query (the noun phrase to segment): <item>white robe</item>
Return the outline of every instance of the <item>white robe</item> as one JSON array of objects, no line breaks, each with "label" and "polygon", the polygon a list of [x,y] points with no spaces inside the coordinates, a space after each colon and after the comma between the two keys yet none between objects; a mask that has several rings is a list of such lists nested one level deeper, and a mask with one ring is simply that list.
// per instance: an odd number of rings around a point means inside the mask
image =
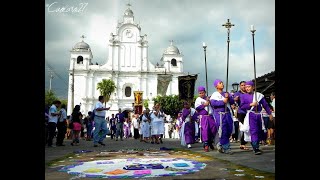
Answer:
[{"label": "white robe", "polygon": [[[205,103],[206,102],[208,102],[206,100],[200,97],[197,97],[195,101],[195,106],[194,104],[195,109],[199,106]],[[205,106],[205,110],[208,112],[209,112],[209,114],[213,112],[213,110],[211,106],[210,105],[206,107]],[[208,110],[209,108],[209,111]]]}]

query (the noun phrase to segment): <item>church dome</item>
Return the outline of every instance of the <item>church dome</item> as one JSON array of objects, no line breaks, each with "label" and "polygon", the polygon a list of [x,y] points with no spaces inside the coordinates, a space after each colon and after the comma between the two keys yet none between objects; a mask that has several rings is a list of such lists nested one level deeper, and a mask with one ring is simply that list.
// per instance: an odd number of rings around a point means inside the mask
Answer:
[{"label": "church dome", "polygon": [[129,7],[125,12],[124,14],[127,16],[133,16],[133,12]]},{"label": "church dome", "polygon": [[169,47],[168,46],[164,53],[167,54],[180,54],[180,53],[179,49],[175,46],[171,44]]},{"label": "church dome", "polygon": [[74,49],[85,50],[89,50],[90,46],[86,43],[84,41],[80,41],[82,42],[77,42],[79,43],[75,44]]}]

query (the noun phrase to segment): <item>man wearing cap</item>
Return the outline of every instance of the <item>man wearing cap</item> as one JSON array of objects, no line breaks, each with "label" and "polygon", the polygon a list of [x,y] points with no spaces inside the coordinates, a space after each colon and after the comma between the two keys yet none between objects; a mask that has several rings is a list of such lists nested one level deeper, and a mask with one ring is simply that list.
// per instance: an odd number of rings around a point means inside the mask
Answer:
[{"label": "man wearing cap", "polygon": [[198,89],[199,97],[198,96],[195,102],[195,108],[196,110],[200,116],[200,129],[201,139],[203,143],[204,151],[207,152],[209,151],[209,146],[212,150],[214,149],[213,142],[214,136],[216,133],[216,126],[215,122],[213,118],[209,113],[210,112],[211,114],[212,110],[212,109],[209,102],[209,98],[206,95],[206,91],[205,87],[199,85]]},{"label": "man wearing cap", "polygon": [[230,146],[230,141],[229,139],[232,133],[233,127],[233,121],[231,113],[231,109],[230,105],[234,104],[234,102],[233,98],[229,98],[229,93],[223,91],[224,87],[223,83],[220,79],[216,79],[214,82],[214,88],[215,86],[217,91],[212,94],[210,98],[210,103],[213,110],[213,116],[215,120],[217,125],[218,131],[215,136],[215,143],[217,143],[217,148],[220,153],[232,154],[232,152]]},{"label": "man wearing cap", "polygon": [[270,121],[273,117],[269,106],[265,99],[263,94],[254,91],[254,85],[253,81],[247,81],[245,86],[246,90],[247,93],[240,96],[240,103],[241,101],[240,108],[247,110],[246,111],[246,115],[244,121],[243,126],[240,127],[240,130],[244,132],[244,140],[248,142],[251,142],[252,147],[255,155],[259,155],[261,154],[261,150],[259,150],[259,134],[261,130],[265,130],[264,124],[261,111],[262,111],[262,107],[264,108],[269,116]]}]

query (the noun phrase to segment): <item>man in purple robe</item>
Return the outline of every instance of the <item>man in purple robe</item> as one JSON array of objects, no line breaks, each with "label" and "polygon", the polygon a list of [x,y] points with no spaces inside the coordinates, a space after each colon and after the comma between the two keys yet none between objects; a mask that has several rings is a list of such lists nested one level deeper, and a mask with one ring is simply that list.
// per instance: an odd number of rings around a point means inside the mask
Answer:
[{"label": "man in purple robe", "polygon": [[233,98],[229,98],[229,93],[223,91],[224,87],[224,85],[222,81],[218,79],[217,78],[214,82],[214,87],[215,85],[217,91],[212,94],[210,98],[210,103],[213,110],[213,116],[216,122],[218,129],[215,140],[220,142],[217,143],[217,148],[220,153],[233,154],[230,147],[230,141],[229,139],[232,133],[233,127],[233,121],[231,113],[231,109],[230,105],[234,105],[234,101]]},{"label": "man in purple robe", "polygon": [[[242,125],[244,123],[244,119],[246,115],[246,110],[241,109],[239,106],[241,104],[240,99],[240,97],[241,95],[246,93],[246,91],[245,87],[246,81],[241,81],[239,85],[240,85],[240,90],[236,92],[235,91],[234,97],[235,105],[238,107],[237,112],[237,117],[240,123],[241,121]],[[240,132],[240,149],[245,150],[249,150],[246,146],[247,141],[244,141],[244,133],[242,132]]]},{"label": "man in purple robe", "polygon": [[205,87],[199,85],[198,89],[199,97],[198,96],[195,102],[195,108],[198,113],[200,116],[200,126],[201,140],[203,143],[204,151],[207,152],[209,151],[209,147],[213,150],[214,148],[213,143],[214,135],[216,134],[217,130],[215,121],[212,116],[213,115],[209,115],[209,112],[213,112],[210,106],[209,98],[206,96],[206,92]]},{"label": "man in purple robe", "polygon": [[185,146],[186,144],[188,148],[191,148],[191,144],[194,144],[195,142],[195,121],[197,120],[198,116],[198,114],[195,109],[190,107],[190,103],[186,101],[185,103],[184,101],[184,107],[182,111],[182,119],[183,123],[181,129],[181,137],[180,135],[181,141],[181,145]]},{"label": "man in purple robe", "polygon": [[257,92],[254,92],[254,83],[251,81],[247,81],[245,86],[246,90],[247,93],[240,96],[240,103],[241,101],[240,107],[241,109],[245,109],[247,114],[246,115],[243,125],[244,127],[240,130],[244,131],[245,137],[243,138],[247,141],[251,141],[251,144],[255,155],[259,155],[261,154],[261,150],[259,150],[259,140],[260,142],[259,136],[260,138],[259,133],[263,130],[265,129],[262,117],[262,107],[264,108],[269,116],[270,121],[273,117],[269,106],[264,97],[261,93]]}]

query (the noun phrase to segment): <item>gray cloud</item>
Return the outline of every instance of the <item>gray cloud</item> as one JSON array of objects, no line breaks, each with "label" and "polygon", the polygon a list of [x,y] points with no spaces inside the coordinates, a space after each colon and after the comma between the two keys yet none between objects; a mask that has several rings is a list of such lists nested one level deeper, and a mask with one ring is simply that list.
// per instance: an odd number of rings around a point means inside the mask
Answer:
[{"label": "gray cloud", "polygon": [[[212,83],[217,77],[225,81],[226,77],[227,43],[227,31],[222,25],[228,18],[236,25],[231,28],[230,40],[229,73],[229,90],[232,83],[253,78],[253,65],[252,38],[249,25],[254,24],[257,30],[255,36],[257,77],[275,70],[275,0],[244,0],[240,1],[234,0],[225,1],[215,0],[175,0],[131,0],[132,8],[136,21],[141,25],[141,34],[147,34],[149,43],[149,60],[154,64],[160,60],[163,52],[169,44],[169,40],[174,40],[174,43],[184,55],[184,69],[191,74],[199,74],[197,85],[205,85],[205,75],[204,54],[202,46],[202,41],[207,43],[207,58],[209,93],[213,93]],[[79,7],[80,2],[88,4],[82,13],[70,13],[49,12],[45,6],[46,15],[45,30],[45,51],[46,59],[55,70],[64,80],[55,77],[52,81],[52,87],[59,89],[59,95],[67,98],[67,91],[68,73],[70,53],[72,46],[81,40],[80,35],[86,35],[85,41],[90,45],[93,52],[93,62],[106,63],[108,55],[108,39],[111,32],[115,33],[116,23],[122,20],[123,13],[127,9],[126,4],[130,1],[78,0],[46,0],[47,5],[57,2],[55,7]],[[50,75],[46,71],[46,88],[49,88]]]}]

